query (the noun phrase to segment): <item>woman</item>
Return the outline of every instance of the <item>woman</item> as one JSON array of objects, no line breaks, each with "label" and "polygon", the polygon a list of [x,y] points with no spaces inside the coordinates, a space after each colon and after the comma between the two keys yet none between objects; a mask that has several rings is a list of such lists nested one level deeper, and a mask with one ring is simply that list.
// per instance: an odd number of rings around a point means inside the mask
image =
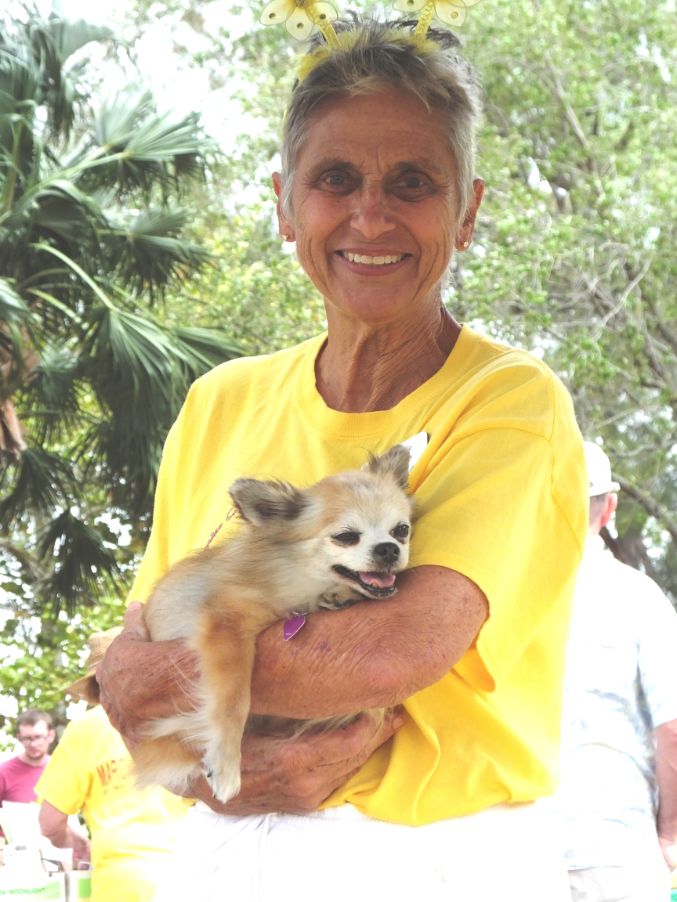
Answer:
[{"label": "woman", "polygon": [[[474,175],[474,133],[479,113],[478,88],[453,36],[443,32],[423,43],[408,29],[364,20],[341,32],[338,49],[318,48],[293,92],[285,124],[282,172],[274,176],[280,234],[295,243],[300,262],[326,302],[328,333],[273,356],[229,362],[195,384],[166,444],[151,539],[131,597],[142,601],[170,563],[206,543],[228,509],[227,487],[237,475],[271,475],[305,485],[415,436],[425,444],[409,475],[418,508],[410,566],[395,598],[313,616],[293,641],[284,642],[279,624],[259,637],[252,710],[305,718],[401,704],[401,713],[377,731],[361,719],[346,731],[290,742],[250,736],[244,743],[243,791],[224,808],[211,799],[204,783],[194,788],[201,803],[188,816],[191,838],[185,860],[196,896],[206,899],[343,899],[348,891],[361,898],[487,901],[501,883],[502,898],[538,902],[566,899],[566,878],[533,802],[555,786],[563,654],[572,582],[585,534],[585,482],[581,440],[567,393],[546,366],[524,353],[491,343],[455,321],[441,303],[441,287],[453,253],[469,246],[484,186]],[[188,701],[181,693],[194,674],[194,661],[181,645],[146,642],[139,610],[131,608],[126,630],[110,651],[100,675],[110,716],[131,741],[147,718]],[[188,886],[173,874],[167,901]]]}]

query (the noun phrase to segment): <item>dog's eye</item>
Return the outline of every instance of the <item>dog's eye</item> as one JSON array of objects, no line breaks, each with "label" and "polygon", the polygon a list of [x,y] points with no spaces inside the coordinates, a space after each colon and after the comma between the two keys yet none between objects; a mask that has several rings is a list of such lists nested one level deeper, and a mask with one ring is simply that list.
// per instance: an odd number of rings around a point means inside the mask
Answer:
[{"label": "dog's eye", "polygon": [[346,530],[332,536],[332,540],[339,544],[349,546],[358,544],[360,540],[360,534],[354,530]]},{"label": "dog's eye", "polygon": [[392,530],[391,535],[395,538],[401,541],[405,540],[409,536],[410,528],[409,524],[405,523],[400,523]]}]

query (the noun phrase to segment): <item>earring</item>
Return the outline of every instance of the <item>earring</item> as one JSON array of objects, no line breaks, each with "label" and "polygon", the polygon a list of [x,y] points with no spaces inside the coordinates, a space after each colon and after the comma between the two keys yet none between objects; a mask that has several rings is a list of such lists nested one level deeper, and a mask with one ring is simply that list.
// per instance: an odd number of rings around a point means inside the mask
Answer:
[{"label": "earring", "polygon": [[469,241],[465,240],[462,245],[463,249],[467,249],[469,246]]}]

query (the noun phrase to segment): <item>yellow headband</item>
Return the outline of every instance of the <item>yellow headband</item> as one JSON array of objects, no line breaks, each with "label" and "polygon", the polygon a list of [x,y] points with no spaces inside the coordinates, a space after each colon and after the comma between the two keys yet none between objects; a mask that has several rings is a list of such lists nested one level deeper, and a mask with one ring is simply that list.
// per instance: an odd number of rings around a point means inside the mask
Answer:
[{"label": "yellow headband", "polygon": [[[335,7],[326,0],[270,0],[262,11],[260,22],[265,25],[285,24],[288,32],[298,40],[306,40],[316,28],[321,32],[328,48],[335,49],[350,49],[356,38],[349,39],[350,31],[338,34],[331,23],[339,17]],[[398,12],[418,14],[416,26],[412,33],[413,39],[424,50],[427,32],[434,17],[447,26],[460,27],[465,21],[468,8],[481,0],[395,0],[394,7]],[[306,63],[299,65],[299,78],[303,78],[320,60],[325,58],[330,51],[318,52],[320,48],[307,56]]]}]

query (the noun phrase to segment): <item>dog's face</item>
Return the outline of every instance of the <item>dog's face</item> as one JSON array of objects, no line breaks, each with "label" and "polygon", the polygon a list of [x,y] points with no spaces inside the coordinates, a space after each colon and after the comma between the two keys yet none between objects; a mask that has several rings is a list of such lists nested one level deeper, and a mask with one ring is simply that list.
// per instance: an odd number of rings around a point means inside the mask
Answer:
[{"label": "dog's face", "polygon": [[305,567],[309,579],[325,580],[329,607],[355,597],[384,598],[395,593],[395,576],[408,564],[413,500],[406,494],[408,451],[399,445],[380,457],[373,457],[361,471],[348,471],[325,479],[303,492],[287,484],[247,479],[237,481],[231,488],[231,494],[241,514],[252,529],[266,537],[276,546],[275,553],[285,556],[285,567]]}]

